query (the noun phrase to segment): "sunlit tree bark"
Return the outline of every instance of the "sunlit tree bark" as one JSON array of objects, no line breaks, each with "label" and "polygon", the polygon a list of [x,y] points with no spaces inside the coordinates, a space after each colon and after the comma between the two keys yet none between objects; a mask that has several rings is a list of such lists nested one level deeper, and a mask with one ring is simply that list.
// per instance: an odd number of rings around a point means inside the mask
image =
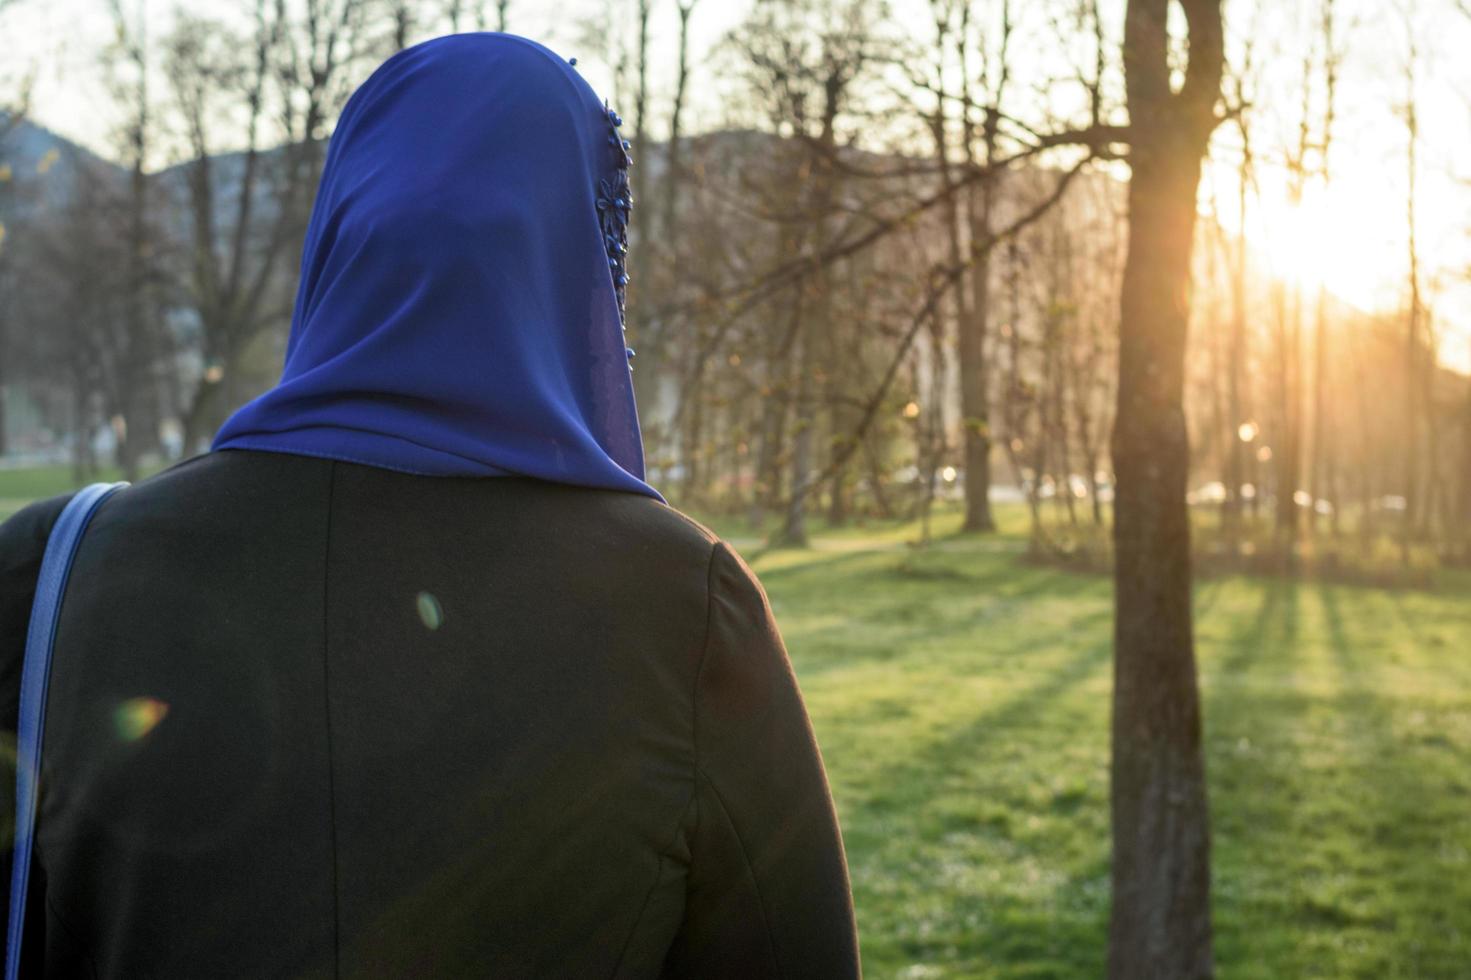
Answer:
[{"label": "sunlit tree bark", "polygon": [[1189,451],[1182,398],[1192,246],[1202,156],[1213,128],[1223,66],[1221,0],[1181,0],[1188,31],[1189,59],[1179,91],[1172,87],[1168,27],[1169,0],[1129,0],[1126,15],[1123,56],[1130,124],[1129,249],[1122,286],[1117,411],[1112,449],[1118,485],[1115,508],[1116,594],[1111,800],[1113,842],[1109,974],[1115,980],[1199,978],[1213,976],[1210,904],[1210,841],[1191,607],[1190,527],[1185,498]]}]

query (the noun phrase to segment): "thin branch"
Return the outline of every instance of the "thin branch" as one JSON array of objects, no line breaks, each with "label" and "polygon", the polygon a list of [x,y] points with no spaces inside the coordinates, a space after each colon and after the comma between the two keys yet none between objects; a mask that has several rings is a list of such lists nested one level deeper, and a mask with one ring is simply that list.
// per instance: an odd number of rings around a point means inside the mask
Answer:
[{"label": "thin branch", "polygon": [[711,292],[695,301],[661,311],[666,316],[677,316],[689,313],[695,308],[729,300],[739,300],[713,333],[695,361],[696,371],[723,340],[730,325],[772,294],[817,271],[863,250],[896,229],[911,223],[962,189],[988,178],[1047,150],[1067,146],[1085,146],[1090,151],[1085,161],[1119,158],[1109,147],[1128,142],[1129,130],[1127,126],[1105,125],[1048,134],[1023,150],[989,164],[957,165],[963,172],[959,178],[896,215],[878,221],[866,232],[846,241],[841,240],[825,250],[779,266],[734,289]]},{"label": "thin branch", "polygon": [[934,274],[924,302],[913,316],[878,386],[866,402],[862,415],[850,434],[844,437],[827,466],[803,485],[792,490],[794,494],[803,497],[826,482],[845,465],[859,447],[878,413],[909,351],[922,328],[938,311],[940,303],[978,260],[1004,242],[1012,239],[1041,218],[1061,199],[1073,181],[1093,158],[1089,155],[1063,174],[1050,194],[986,241],[974,243],[969,254],[964,260]]}]

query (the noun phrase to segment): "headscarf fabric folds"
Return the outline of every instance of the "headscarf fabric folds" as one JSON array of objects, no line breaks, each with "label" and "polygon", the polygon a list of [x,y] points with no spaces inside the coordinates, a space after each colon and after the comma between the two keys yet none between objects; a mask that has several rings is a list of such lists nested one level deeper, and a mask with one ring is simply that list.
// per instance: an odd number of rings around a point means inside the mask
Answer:
[{"label": "headscarf fabric folds", "polygon": [[401,51],[387,60],[349,99],[332,138],[304,244],[299,285],[281,382],[230,417],[215,438],[214,449],[253,449],[339,459],[434,476],[519,476],[660,496],[644,480],[643,453],[622,322],[620,244],[606,234],[604,190],[617,185],[628,158],[612,113],[568,62],[536,43],[509,34],[477,33],[446,36]]}]

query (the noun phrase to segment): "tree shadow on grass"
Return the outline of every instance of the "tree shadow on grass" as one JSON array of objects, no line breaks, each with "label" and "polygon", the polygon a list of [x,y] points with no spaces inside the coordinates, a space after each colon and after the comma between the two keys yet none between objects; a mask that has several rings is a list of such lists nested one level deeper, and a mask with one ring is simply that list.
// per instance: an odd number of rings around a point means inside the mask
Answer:
[{"label": "tree shadow on grass", "polygon": [[1203,639],[1201,646],[1206,763],[1213,842],[1213,897],[1218,964],[1225,973],[1257,968],[1256,976],[1297,975],[1278,964],[1269,968],[1278,931],[1271,928],[1272,916],[1289,903],[1282,897],[1292,880],[1282,878],[1282,864],[1291,858],[1280,847],[1282,830],[1293,822],[1299,763],[1290,733],[1300,713],[1292,690],[1286,682],[1260,683],[1265,676],[1292,677],[1300,651],[1301,597],[1298,582],[1239,578],[1219,580],[1219,588],[1247,590],[1247,601],[1224,609],[1217,605],[1215,615],[1233,617],[1231,627],[1219,638]]},{"label": "tree shadow on grass", "polygon": [[[1107,839],[1095,829],[1075,829],[1103,819],[1107,799],[1100,786],[1048,788],[1055,771],[1015,774],[999,763],[976,762],[996,753],[999,745],[1028,739],[1032,728],[1044,744],[1058,737],[1047,722],[1078,713],[1080,704],[1062,705],[1078,687],[1093,680],[1109,662],[1110,644],[1106,639],[1082,645],[1038,681],[978,713],[973,719],[916,748],[865,779],[868,791],[852,828],[855,844],[849,857],[859,869],[901,866],[906,873],[939,877],[953,848],[945,843],[952,834],[981,839],[980,849],[1010,856],[1019,877],[1041,869],[1045,879],[1058,879],[1051,888],[981,887],[944,896],[948,909],[930,936],[906,936],[897,948],[906,960],[963,967],[966,958],[984,957],[990,964],[1014,963],[1030,976],[1095,975],[1100,967],[1106,909]],[[1039,644],[1055,642],[1057,636],[1107,619],[1111,610],[1100,609],[1039,638]],[[938,798],[975,800],[974,812],[934,812]],[[918,865],[910,853],[921,835],[930,835],[932,848]],[[1025,811],[1004,819],[984,815],[982,808],[1002,805]],[[1082,699],[1083,713],[1102,724],[1099,706]],[[1054,834],[1066,834],[1068,845],[1055,850],[1044,843]],[[1080,837],[1089,856],[1082,859],[1071,853]],[[1101,781],[1099,767],[1084,763],[1083,769]],[[1036,831],[1033,817],[1048,823],[1049,830]]]},{"label": "tree shadow on grass", "polygon": [[[844,772],[844,830],[858,893],[875,904],[859,908],[865,932],[865,959],[895,970],[917,960],[966,975],[970,966],[1011,964],[1031,976],[1097,975],[1101,968],[1107,901],[1106,758],[1096,748],[1106,742],[1106,700],[1077,693],[1100,679],[1110,660],[1112,606],[1107,579],[1018,563],[1012,556],[953,554],[936,551],[903,554],[867,552],[823,554],[761,574],[793,625],[794,658],[804,682],[826,673],[828,690],[845,683],[835,672],[893,659],[921,673],[896,689],[873,688],[874,698],[846,703],[844,723],[872,738],[874,730],[913,733],[913,740]],[[953,861],[974,861],[977,852],[1014,869],[998,886],[946,883]],[[1009,688],[970,713],[955,685],[935,685],[937,675],[989,686],[990,675]],[[1051,746],[1060,741],[1085,747],[1060,766]],[[1019,886],[1015,879],[1041,873],[1038,883]],[[923,725],[906,720],[933,711]],[[1002,757],[1016,755],[1020,772]]]},{"label": "tree shadow on grass", "polygon": [[[1003,563],[987,563],[959,581],[897,582],[888,562],[863,567],[856,556],[836,560],[819,583],[780,573],[765,576],[801,676],[909,657],[922,648],[924,661],[953,661],[968,674],[967,664],[991,663],[1026,625],[1024,619],[1045,604],[1058,606],[1066,613],[1037,636],[1029,636],[1027,646],[1033,650],[1071,634],[1091,636],[1097,617],[1109,613],[1105,595],[1087,582],[1079,584],[1056,573],[1014,569]],[[977,657],[977,644],[989,641],[995,644]],[[1078,609],[1090,615],[1080,621]]]},{"label": "tree shadow on grass", "polygon": [[1407,630],[1424,651],[1423,626],[1406,613],[1403,595],[1353,591],[1358,602],[1390,606],[1397,615],[1392,621],[1385,611],[1359,605],[1351,612],[1343,607],[1344,588],[1328,587],[1319,590],[1338,678],[1337,710],[1344,716],[1345,745],[1353,754],[1342,761],[1346,779],[1351,777],[1358,834],[1352,845],[1362,858],[1356,865],[1358,880],[1341,892],[1342,925],[1375,933],[1385,966],[1397,964],[1414,976],[1449,976],[1471,964],[1471,891],[1465,875],[1446,862],[1448,843],[1471,841],[1471,800],[1455,791],[1465,773],[1468,745],[1457,743],[1438,726],[1438,712],[1455,710],[1433,700],[1418,702],[1415,694],[1396,689],[1394,674],[1385,671],[1384,652]]},{"label": "tree shadow on grass", "polygon": [[1449,963],[1471,961],[1466,955],[1470,902],[1457,899],[1439,852],[1447,831],[1442,789],[1426,756],[1414,757],[1396,731],[1399,700],[1378,650],[1390,649],[1400,625],[1387,605],[1395,598],[1375,590],[1264,580],[1258,610],[1235,631],[1217,669],[1226,682],[1213,684],[1208,702],[1209,762],[1216,841],[1218,953],[1220,966],[1252,971],[1251,975],[1453,976]]},{"label": "tree shadow on grass", "polygon": [[[1213,678],[1224,678],[1233,682],[1244,678],[1252,667],[1266,663],[1281,667],[1287,666],[1289,657],[1296,648],[1300,623],[1300,585],[1296,583],[1254,579],[1246,582],[1260,593],[1256,611],[1228,635],[1224,642],[1226,649],[1223,656],[1201,657],[1200,667]],[[1213,699],[1224,697],[1228,702],[1241,695],[1229,685],[1214,694]]]},{"label": "tree shadow on grass", "polygon": [[[1090,609],[1086,604],[1075,614],[1057,617],[1042,628],[1027,629],[1019,620],[1044,594],[1049,602],[1060,599],[1042,583],[1017,581],[988,592],[983,599],[964,610],[916,608],[901,600],[867,605],[861,614],[825,629],[791,631],[801,676],[914,657],[917,649],[924,648],[924,663],[947,662],[965,677],[982,673],[1016,643],[1013,638],[992,639],[1025,629],[1026,646],[1013,651],[1020,658],[1035,650],[1044,650],[1076,637],[1085,641],[1105,628],[1112,609],[1101,603]],[[864,629],[863,640],[843,645],[856,626]],[[989,641],[991,645],[979,654],[976,649]]]},{"label": "tree shadow on grass", "polygon": [[1222,579],[1215,579],[1196,583],[1192,597],[1192,612],[1193,620],[1197,625],[1212,614],[1217,606],[1224,587]]}]

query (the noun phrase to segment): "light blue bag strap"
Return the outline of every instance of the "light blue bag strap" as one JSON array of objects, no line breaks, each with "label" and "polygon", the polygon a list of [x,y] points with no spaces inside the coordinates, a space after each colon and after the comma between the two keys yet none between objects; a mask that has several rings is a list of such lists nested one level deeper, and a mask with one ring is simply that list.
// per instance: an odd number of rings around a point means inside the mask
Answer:
[{"label": "light blue bag strap", "polygon": [[50,534],[39,573],[29,625],[21,677],[16,750],[16,809],[4,980],[17,980],[37,808],[37,795],[49,675],[60,608],[71,567],[87,525],[102,503],[127,483],[97,483],[80,490],[63,509]]}]

